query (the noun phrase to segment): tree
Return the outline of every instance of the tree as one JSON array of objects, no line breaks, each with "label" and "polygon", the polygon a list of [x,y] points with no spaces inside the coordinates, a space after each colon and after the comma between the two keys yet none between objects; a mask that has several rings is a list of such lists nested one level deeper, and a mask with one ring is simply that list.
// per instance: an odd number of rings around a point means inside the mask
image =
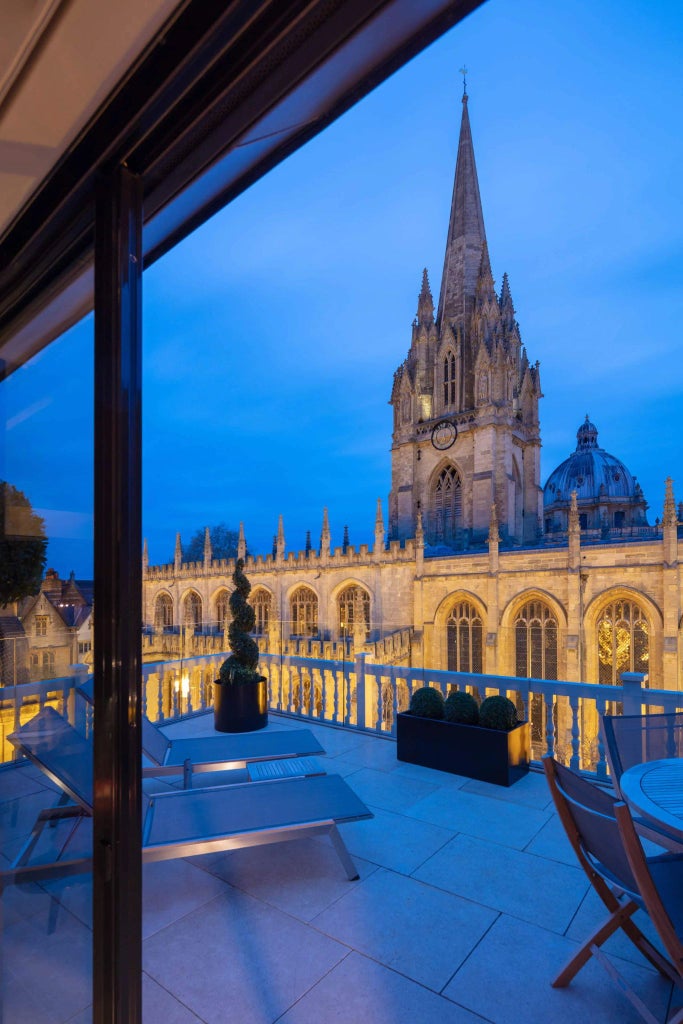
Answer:
[{"label": "tree", "polygon": [[[236,558],[238,551],[238,542],[239,536],[238,531],[231,529],[224,523],[220,523],[209,528],[213,559],[221,559]],[[204,557],[205,528],[201,528],[194,533],[188,545],[183,547],[183,562],[202,562]]]},{"label": "tree", "polygon": [[45,524],[42,518],[33,512],[31,504],[23,493],[7,482],[0,480],[0,607],[33,595],[39,591],[46,562],[47,541],[45,537]]}]

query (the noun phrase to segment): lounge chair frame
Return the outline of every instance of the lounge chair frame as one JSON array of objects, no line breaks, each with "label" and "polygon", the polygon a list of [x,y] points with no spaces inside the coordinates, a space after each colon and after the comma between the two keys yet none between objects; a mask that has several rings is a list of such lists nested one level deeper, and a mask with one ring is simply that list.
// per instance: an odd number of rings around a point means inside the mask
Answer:
[{"label": "lounge chair frame", "polygon": [[[156,861],[269,844],[328,834],[350,881],[358,878],[358,873],[339,832],[338,824],[373,817],[368,809],[339,775],[320,775],[209,787],[193,790],[170,790],[153,794],[143,793],[143,862]],[[9,738],[16,748],[60,787],[64,795],[58,806],[41,812],[26,843],[10,869],[0,873],[0,887],[27,881],[37,881],[83,873],[91,869],[90,858],[64,859],[64,854],[79,824],[92,815],[92,744],[54,710],[48,706]],[[49,864],[29,863],[46,825],[73,818],[74,823],[57,856]],[[66,770],[59,766],[60,753],[65,754]],[[64,796],[74,803],[64,805]],[[203,823],[202,830],[196,827],[197,820]]]},{"label": "lounge chair frame", "polygon": [[[284,730],[280,732],[239,733],[189,738],[169,738],[143,713],[141,742],[144,755],[153,763],[142,767],[143,778],[182,776],[184,788],[191,788],[194,774],[246,768],[251,764],[264,761],[305,757],[325,753],[324,749],[309,729]],[[93,681],[90,679],[76,687],[76,691],[91,707],[94,702]]]}]

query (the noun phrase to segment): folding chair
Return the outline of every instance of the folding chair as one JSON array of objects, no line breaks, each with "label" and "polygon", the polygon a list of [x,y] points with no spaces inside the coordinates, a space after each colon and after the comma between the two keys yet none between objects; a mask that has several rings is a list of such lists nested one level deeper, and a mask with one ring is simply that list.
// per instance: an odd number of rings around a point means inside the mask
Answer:
[{"label": "folding chair", "polygon": [[[610,915],[585,941],[551,984],[556,988],[566,987],[591,957],[595,958],[625,993],[647,1024],[660,1024],[622,976],[601,948],[605,941],[620,928],[647,960],[667,979],[678,986],[683,985],[683,948],[680,937],[683,933],[683,855],[666,853],[653,857],[645,857],[627,806],[546,755],[543,764],[557,812],[578,860]],[[649,914],[671,960],[667,959],[646,937],[630,918],[640,908]],[[682,1024],[682,1009],[667,1024]]]},{"label": "folding chair", "polygon": [[[141,738],[143,754],[153,764],[143,767],[143,777],[183,776],[183,788],[191,788],[194,774],[245,768],[258,762],[269,762],[282,759],[301,759],[326,752],[309,729],[203,736],[170,739],[143,713]],[[76,691],[91,706],[94,700],[92,679],[76,687]],[[301,775],[302,763],[298,760],[289,772],[284,765],[279,771],[273,767],[272,775]],[[303,774],[321,774],[321,768],[312,760],[304,769]],[[258,770],[249,774],[258,777]]]},{"label": "folding chair", "polygon": [[[675,713],[639,715],[633,716],[605,715],[601,716],[601,728],[605,751],[615,792],[621,798],[620,778],[626,770],[636,765],[665,758],[683,757],[683,712]],[[640,835],[674,852],[683,852],[683,842],[652,821],[634,815],[636,829]]]},{"label": "folding chair", "polygon": [[[175,790],[143,795],[143,861],[156,861],[292,840],[323,834],[328,834],[350,880],[359,876],[337,827],[339,823],[370,818],[372,814],[339,775],[320,775],[188,790]],[[84,873],[91,868],[89,858],[62,859],[61,852],[48,863],[31,863],[46,824],[70,818],[76,824],[93,815],[93,744],[52,708],[46,707],[9,738],[17,750],[39,767],[73,802],[69,807],[62,805],[40,812],[31,834],[9,870],[0,872],[0,889],[7,885]],[[71,841],[74,830],[72,826],[62,849]]]}]

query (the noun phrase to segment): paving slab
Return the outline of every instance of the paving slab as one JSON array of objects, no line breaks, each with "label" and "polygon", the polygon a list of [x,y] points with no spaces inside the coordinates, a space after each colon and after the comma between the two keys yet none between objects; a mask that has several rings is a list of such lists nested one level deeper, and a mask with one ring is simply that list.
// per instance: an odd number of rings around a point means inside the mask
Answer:
[{"label": "paving slab", "polygon": [[280,911],[236,890],[230,890],[228,895],[218,897],[143,942],[143,970],[206,1024],[225,1024],[227,1009],[233,1020],[257,1024],[271,1024],[295,1003],[348,953],[348,948]]},{"label": "paving slab", "polygon": [[[571,940],[525,922],[501,915],[442,993],[496,1024],[574,1024],[581,1021],[600,1024],[642,1024],[642,1019],[624,994],[595,961],[588,963],[567,988],[553,989],[550,983],[579,946]],[[615,960],[619,970],[658,1020],[663,1020],[671,986],[656,974],[626,961]]]},{"label": "paving slab", "polygon": [[458,835],[414,872],[414,877],[481,904],[541,926],[562,935],[566,932],[589,886],[586,876],[580,868],[549,861],[534,855],[463,835]]},{"label": "paving slab", "polygon": [[454,972],[497,918],[495,912],[410,878],[380,869],[318,916],[313,923],[323,932],[438,993]]},{"label": "paving slab", "polygon": [[527,807],[522,808],[510,803],[473,793],[468,793],[461,789],[441,789],[412,805],[407,812],[411,816],[445,828],[519,849],[523,849],[536,835],[551,816],[551,811]]},{"label": "paving slab", "polygon": [[429,857],[451,839],[452,831],[431,824],[405,815],[374,808],[374,818],[341,825],[340,830],[346,844],[352,855],[407,875],[411,874]]},{"label": "paving slab", "polygon": [[279,1020],[277,1024],[360,1024],[365,1021],[374,1024],[482,1024],[483,1019],[370,959],[353,951],[308,992]]}]

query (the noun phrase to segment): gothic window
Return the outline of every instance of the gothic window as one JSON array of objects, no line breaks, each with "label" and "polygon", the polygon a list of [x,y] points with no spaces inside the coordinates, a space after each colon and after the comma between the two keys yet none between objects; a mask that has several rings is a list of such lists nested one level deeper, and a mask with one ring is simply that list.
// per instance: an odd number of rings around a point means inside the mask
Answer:
[{"label": "gothic window", "polygon": [[649,626],[643,610],[634,602],[629,600],[619,600],[611,603],[605,608],[598,619],[597,628],[599,683],[617,685],[621,682],[621,673],[629,671],[647,673],[649,669]]},{"label": "gothic window", "polygon": [[454,466],[447,466],[439,475],[433,487],[430,514],[430,543],[451,543],[455,541],[457,528],[460,524],[462,512],[462,489],[460,477]]},{"label": "gothic window", "polygon": [[558,668],[558,626],[556,618],[550,608],[540,601],[531,601],[524,605],[517,616],[515,624],[515,647],[516,661],[515,676],[523,678],[556,680]]},{"label": "gothic window", "polygon": [[350,585],[341,592],[338,598],[338,608],[339,628],[341,637],[352,635],[361,623],[365,639],[369,637],[370,621],[370,597],[367,591],[356,585]]},{"label": "gothic window", "polygon": [[292,625],[292,634],[299,636],[315,636],[318,632],[318,600],[316,595],[309,587],[300,587],[293,596],[290,601]]},{"label": "gothic window", "polygon": [[160,593],[156,599],[154,609],[154,623],[155,629],[160,630],[173,626],[173,602],[171,596],[165,593]]},{"label": "gothic window", "polygon": [[402,413],[402,419],[404,423],[411,421],[410,420],[410,396],[407,394],[403,396],[402,401],[401,407]]},{"label": "gothic window", "polygon": [[483,628],[481,618],[472,604],[466,601],[462,601],[455,605],[450,614],[447,621],[447,631],[448,671],[482,673]]},{"label": "gothic window", "polygon": [[456,359],[454,353],[450,352],[445,357],[443,363],[443,396],[444,406],[451,406],[455,405],[456,397]]},{"label": "gothic window", "polygon": [[54,652],[49,651],[42,653],[42,678],[50,678],[54,676],[55,664],[55,657]]},{"label": "gothic window", "polygon": [[202,601],[200,596],[194,591],[190,591],[185,599],[184,606],[184,626],[197,631],[202,629]]},{"label": "gothic window", "polygon": [[229,592],[225,590],[220,591],[215,600],[216,625],[217,631],[221,633],[225,631],[226,625],[230,622],[229,603]]},{"label": "gothic window", "polygon": [[267,634],[269,626],[271,611],[271,596],[265,589],[256,589],[251,596],[250,601],[255,613],[255,621],[254,632],[259,636]]},{"label": "gothic window", "polygon": [[35,636],[47,636],[47,629],[49,621],[49,616],[45,615],[37,615],[35,619]]}]

